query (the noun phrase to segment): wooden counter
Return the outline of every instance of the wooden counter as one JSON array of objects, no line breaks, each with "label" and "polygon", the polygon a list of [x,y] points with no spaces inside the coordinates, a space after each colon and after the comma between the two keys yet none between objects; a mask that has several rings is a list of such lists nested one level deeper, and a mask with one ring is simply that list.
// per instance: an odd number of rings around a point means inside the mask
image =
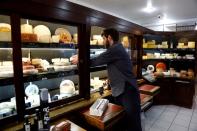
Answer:
[{"label": "wooden counter", "polygon": [[[65,106],[54,108],[50,110],[50,114],[49,114],[51,119],[53,119],[51,120],[59,118],[63,115],[67,114],[71,112],[76,111],[85,107],[89,106],[95,101],[96,101],[97,98],[101,98],[106,97],[111,95],[111,91],[109,90],[105,90],[103,95],[101,96],[98,92],[91,94],[91,98],[89,100],[81,99],[77,101],[70,103],[66,104]],[[23,122],[19,122],[21,123],[15,123],[8,125],[5,126],[7,127],[2,127],[2,130],[5,131],[12,131],[21,130],[23,127]],[[33,118],[29,121],[31,121],[32,124],[33,122]]]},{"label": "wooden counter", "polygon": [[186,107],[187,108],[191,108],[193,103],[193,99],[195,92],[195,88],[194,79],[181,78],[169,77],[164,77],[162,78],[157,78],[157,79],[154,83],[150,83],[152,84],[160,87],[160,92],[154,98],[154,103],[157,104],[174,104],[180,106]]},{"label": "wooden counter", "polygon": [[96,116],[90,115],[89,110],[89,108],[86,109],[81,112],[82,116],[83,116],[85,121],[92,126],[96,127],[97,128],[102,131],[110,130],[108,131],[112,130],[112,127],[120,120],[124,117],[125,113],[123,107],[121,106],[110,103],[109,103],[107,108],[105,112],[101,115],[103,116]]}]

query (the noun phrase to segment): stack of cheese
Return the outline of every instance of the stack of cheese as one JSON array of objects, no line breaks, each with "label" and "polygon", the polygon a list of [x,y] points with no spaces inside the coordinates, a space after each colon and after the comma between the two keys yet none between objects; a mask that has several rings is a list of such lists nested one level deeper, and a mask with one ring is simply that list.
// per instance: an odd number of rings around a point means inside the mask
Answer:
[{"label": "stack of cheese", "polygon": [[40,72],[47,71],[47,68],[51,67],[50,66],[49,62],[47,60],[38,58],[34,58],[36,59],[32,59],[32,65],[34,65],[36,69]]},{"label": "stack of cheese", "polygon": [[184,48],[188,48],[188,46],[187,46],[183,43],[178,43],[177,49],[178,48],[183,49]]},{"label": "stack of cheese", "polygon": [[55,58],[51,60],[54,66],[55,71],[62,71],[71,70],[70,67],[70,63],[68,58]]},{"label": "stack of cheese", "polygon": [[101,88],[105,82],[105,81],[99,79],[99,77],[93,77],[95,78],[90,80],[90,85],[94,88],[91,90],[98,90],[100,86]]},{"label": "stack of cheese", "polygon": [[0,63],[0,77],[13,77],[13,65],[12,61],[4,61]]},{"label": "stack of cheese", "polygon": [[151,40],[151,41],[146,42],[148,43],[143,43],[143,48],[156,48],[157,47],[156,44],[155,40]]},{"label": "stack of cheese", "polygon": [[188,48],[195,48],[195,42],[188,42]]},{"label": "stack of cheese", "polygon": [[124,36],[122,39],[122,42],[120,43],[122,43],[124,47],[128,48],[129,46],[129,40],[128,36]]},{"label": "stack of cheese", "polygon": [[4,23],[0,23],[0,41],[4,41],[9,42],[11,41],[11,28],[10,24]]}]

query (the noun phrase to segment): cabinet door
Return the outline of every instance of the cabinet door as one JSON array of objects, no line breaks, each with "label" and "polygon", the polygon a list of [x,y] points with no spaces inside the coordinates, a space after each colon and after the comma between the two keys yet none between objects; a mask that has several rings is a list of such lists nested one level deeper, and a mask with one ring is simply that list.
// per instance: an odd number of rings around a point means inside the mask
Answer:
[{"label": "cabinet door", "polygon": [[[50,107],[59,106],[68,102],[75,99],[79,99],[80,92],[78,67],[77,65],[73,65],[70,61],[71,56],[78,54],[78,34],[79,26],[74,24],[70,24],[68,25],[64,23],[54,23],[46,21],[42,21],[29,19],[21,19],[21,34],[22,54],[23,76],[24,87],[25,97],[24,95],[26,109],[31,109],[40,105],[44,99],[47,101]],[[48,97],[43,99],[41,95],[40,97],[39,95],[43,89],[48,90]]]},{"label": "cabinet door", "polygon": [[17,114],[15,94],[15,89],[13,75],[14,77],[13,64],[13,48],[11,36],[11,29],[10,20],[10,16],[2,15],[0,15],[0,19],[2,23],[0,23],[0,120],[2,120],[9,117]]},{"label": "cabinet door", "polygon": [[173,96],[174,102],[176,105],[183,106],[190,108],[192,107],[193,101],[194,91],[195,93],[194,87],[194,83],[190,81],[182,80],[175,80],[175,82],[173,86],[174,91],[173,92]]},{"label": "cabinet door", "polygon": [[171,79],[165,78],[158,78],[156,82],[155,81],[154,85],[160,86],[160,91],[154,98],[154,103],[159,104],[171,104],[172,102],[171,98],[172,96],[172,86]]}]

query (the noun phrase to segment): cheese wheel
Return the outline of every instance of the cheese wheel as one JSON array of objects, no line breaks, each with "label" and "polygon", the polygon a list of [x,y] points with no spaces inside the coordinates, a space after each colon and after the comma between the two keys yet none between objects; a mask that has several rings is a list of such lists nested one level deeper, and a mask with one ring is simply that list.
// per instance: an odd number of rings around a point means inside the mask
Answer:
[{"label": "cheese wheel", "polygon": [[44,25],[37,25],[36,28],[35,26],[33,30],[35,35],[36,33],[38,37],[45,35],[47,35],[51,36],[51,33],[48,27]]},{"label": "cheese wheel", "polygon": [[6,23],[0,23],[0,32],[11,32],[11,25]]},{"label": "cheese wheel", "polygon": [[160,70],[164,71],[166,70],[166,66],[165,63],[161,62],[160,62],[156,64],[156,69],[162,69]]},{"label": "cheese wheel", "polygon": [[66,29],[64,28],[57,28],[55,31],[55,35],[59,35],[60,37],[60,42],[66,43],[70,43],[72,39],[70,32]]}]

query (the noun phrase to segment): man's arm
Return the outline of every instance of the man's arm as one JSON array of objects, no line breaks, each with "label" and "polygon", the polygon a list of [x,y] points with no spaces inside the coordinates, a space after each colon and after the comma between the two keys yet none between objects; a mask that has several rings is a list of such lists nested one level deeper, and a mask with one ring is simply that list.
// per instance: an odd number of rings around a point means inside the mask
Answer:
[{"label": "man's arm", "polygon": [[101,65],[108,64],[120,58],[115,52],[114,50],[110,49],[106,50],[108,51],[102,53],[98,56],[94,58],[93,57],[90,61],[90,65],[92,66],[96,66]]}]

